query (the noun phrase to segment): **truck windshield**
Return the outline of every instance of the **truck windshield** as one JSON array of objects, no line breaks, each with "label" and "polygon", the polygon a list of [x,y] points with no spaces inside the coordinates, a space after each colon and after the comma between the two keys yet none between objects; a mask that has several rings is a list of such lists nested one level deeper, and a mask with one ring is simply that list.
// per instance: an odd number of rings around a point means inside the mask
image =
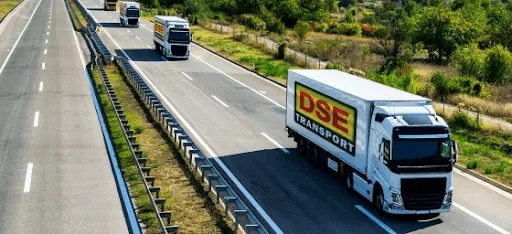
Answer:
[{"label": "truck windshield", "polygon": [[126,16],[129,17],[138,17],[140,16],[139,11],[138,9],[127,9]]},{"label": "truck windshield", "polygon": [[169,42],[190,42],[190,34],[188,30],[171,30],[169,34]]},{"label": "truck windshield", "polygon": [[410,160],[433,159],[450,158],[450,143],[451,143],[449,138],[443,139],[439,138],[437,139],[396,139],[393,144],[392,151],[392,160]]}]

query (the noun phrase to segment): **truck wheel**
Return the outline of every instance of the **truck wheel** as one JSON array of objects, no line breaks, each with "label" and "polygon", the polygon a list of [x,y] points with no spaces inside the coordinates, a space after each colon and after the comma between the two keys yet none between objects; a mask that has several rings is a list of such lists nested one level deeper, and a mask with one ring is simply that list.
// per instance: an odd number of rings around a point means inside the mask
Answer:
[{"label": "truck wheel", "polygon": [[306,151],[306,145],[305,141],[302,137],[298,139],[297,144],[297,149],[299,153],[299,154],[301,157],[305,157]]},{"label": "truck wheel", "polygon": [[379,212],[383,213],[384,211],[384,197],[381,187],[377,185],[374,192],[373,201],[374,206],[376,207]]}]

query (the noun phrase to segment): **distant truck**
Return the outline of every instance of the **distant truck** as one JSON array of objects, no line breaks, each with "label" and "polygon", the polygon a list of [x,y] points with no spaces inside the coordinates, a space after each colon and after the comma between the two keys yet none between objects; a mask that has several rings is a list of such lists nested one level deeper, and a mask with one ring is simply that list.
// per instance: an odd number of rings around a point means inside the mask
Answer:
[{"label": "distant truck", "polygon": [[348,191],[355,191],[374,204],[379,211],[396,214],[435,214],[452,211],[452,168],[457,159],[457,143],[450,138],[449,127],[443,119],[435,113],[430,100],[362,78],[336,70],[324,70],[292,69],[288,72],[286,116],[286,128],[289,137],[293,137],[297,144],[297,150],[300,155],[307,158],[319,167],[323,167],[342,178]]},{"label": "distant truck", "polygon": [[127,2],[123,1],[121,2],[120,3],[120,21],[121,25],[126,26],[130,26],[139,27],[140,7],[139,3],[135,2]]},{"label": "distant truck", "polygon": [[180,59],[189,59],[190,50],[191,34],[188,21],[179,17],[173,16],[154,16],[154,37],[155,49],[160,52],[163,56],[167,58]]},{"label": "distant truck", "polygon": [[117,0],[104,0],[104,9],[107,11],[115,11],[117,6]]}]

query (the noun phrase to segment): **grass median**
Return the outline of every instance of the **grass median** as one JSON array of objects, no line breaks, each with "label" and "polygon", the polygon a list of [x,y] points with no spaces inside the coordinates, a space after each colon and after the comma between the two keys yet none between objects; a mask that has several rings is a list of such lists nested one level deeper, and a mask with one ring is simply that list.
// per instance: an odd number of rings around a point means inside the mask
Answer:
[{"label": "grass median", "polygon": [[1,1],[0,2],[0,19],[2,19],[13,9],[23,1],[24,0],[3,0]]},{"label": "grass median", "polygon": [[[458,163],[470,169],[486,175],[496,180],[508,185],[512,185],[512,133],[505,132],[486,126],[480,126],[472,119],[463,113],[455,113],[450,115],[442,115],[446,119],[452,129],[453,137],[459,143],[460,153]],[[270,54],[258,48],[243,43],[233,39],[230,35],[217,33],[203,28],[199,26],[192,26],[195,41],[203,46],[247,67],[253,66],[242,58],[249,56],[262,60],[268,61],[267,63],[272,65],[272,69],[267,69],[265,65],[257,71],[283,84],[286,84],[286,80],[287,70],[297,66],[288,62],[276,59]],[[279,71],[277,75],[272,71]]]},{"label": "grass median", "polygon": [[[141,108],[142,103],[133,91],[127,84],[116,66],[111,65],[106,67],[107,74],[126,115],[127,120],[134,130],[142,151],[149,160],[152,175],[156,177],[155,185],[161,187],[160,197],[166,198],[166,209],[172,211],[172,225],[180,225],[180,233],[233,233],[231,228],[224,219],[220,212],[216,209],[215,204],[179,155],[171,142],[152,119],[146,108]],[[152,209],[150,202],[129,150],[128,146],[100,78],[97,70],[92,70],[95,83],[108,125],[125,179],[129,183],[131,192],[135,198],[139,213],[138,217],[148,228],[148,233],[160,233],[155,213]]]},{"label": "grass median", "polygon": [[[80,9],[76,4],[74,0],[68,0],[69,5],[76,14],[79,21],[80,22],[76,22],[70,14],[72,21],[72,22],[77,30],[81,28],[79,24],[81,24],[83,28],[84,26],[85,28],[88,23],[88,22],[86,18],[80,10]],[[71,12],[69,13],[71,14]]]}]

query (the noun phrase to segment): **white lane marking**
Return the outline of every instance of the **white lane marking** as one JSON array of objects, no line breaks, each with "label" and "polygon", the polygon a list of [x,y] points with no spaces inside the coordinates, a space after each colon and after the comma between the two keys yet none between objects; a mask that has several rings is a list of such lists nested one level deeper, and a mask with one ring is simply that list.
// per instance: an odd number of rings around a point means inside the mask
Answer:
[{"label": "white lane marking", "polygon": [[39,91],[40,93],[43,89],[43,85],[44,87],[43,81],[40,81],[39,87]]},{"label": "white lane marking", "polygon": [[279,148],[285,153],[289,153],[289,151],[284,147],[270,137],[265,133],[263,132],[260,133],[268,140]]},{"label": "white lane marking", "polygon": [[266,91],[262,90],[259,91],[263,94],[266,94]]},{"label": "white lane marking", "polygon": [[225,107],[230,107],[225,103],[220,100],[220,99],[213,95],[211,95],[213,98]]},{"label": "white lane marking", "polygon": [[492,228],[497,231],[503,234],[509,234],[511,233],[507,231],[494,224],[480,216],[455,202],[452,204],[457,208],[461,210],[478,220]]},{"label": "white lane marking", "polygon": [[33,169],[33,163],[28,163],[27,165],[27,169],[26,174],[24,186],[24,193],[26,193],[30,192],[31,182],[32,173]]},{"label": "white lane marking", "polygon": [[190,76],[183,72],[181,72],[182,74],[183,75],[190,80],[193,80]]},{"label": "white lane marking", "polygon": [[45,49],[44,52],[44,54],[47,54],[47,49]]},{"label": "white lane marking", "polygon": [[36,111],[34,117],[33,125],[34,127],[38,127],[39,117],[39,111]]},{"label": "white lane marking", "polygon": [[[21,37],[26,30],[29,24],[28,22],[23,29],[21,33],[17,33],[21,36],[18,36],[18,37],[11,49],[11,50],[4,61],[4,62],[0,68],[0,74],[2,73],[5,68],[6,65],[12,54],[16,48],[21,38]],[[29,19],[29,23],[33,18],[33,17],[39,6],[41,2],[41,0],[40,0],[37,5],[35,9],[32,13]]]},{"label": "white lane marking", "polygon": [[136,39],[141,40],[137,35],[136,38]]},{"label": "white lane marking", "polygon": [[42,69],[45,70],[45,63],[42,63]]},{"label": "white lane marking", "polygon": [[125,29],[130,33],[132,32],[128,29]]},{"label": "white lane marking", "polygon": [[[201,47],[196,45],[199,49],[204,50],[208,53],[212,54],[212,55],[217,57],[224,61],[226,63],[228,63],[236,67],[241,70],[241,71],[246,72],[255,77],[276,87],[282,90],[286,91],[286,87],[284,87],[270,80],[260,76],[252,72],[247,71],[246,69],[240,66],[222,58],[215,54],[210,52],[211,51],[206,50]],[[197,57],[199,57],[198,55]]]},{"label": "white lane marking", "polygon": [[[119,45],[112,37],[106,29],[102,27],[103,31],[106,33],[109,38],[123,54],[129,61],[132,65],[140,74],[146,82],[150,85],[152,89],[164,102],[181,122],[197,140],[199,143],[215,161],[221,168],[240,191],[255,208],[262,217],[269,225],[273,231],[277,234],[283,234],[283,232],[266,212],[261,206],[247,190],[236,177],[227,167],[222,161],[191,126],[162,93],[145,74],[138,66]],[[94,16],[91,17],[97,22]],[[76,41],[76,36],[74,33]]]},{"label": "white lane marking", "polygon": [[[49,20],[51,20],[51,16],[49,17]],[[50,14],[51,15],[51,14]]]},{"label": "white lane marking", "polygon": [[195,55],[191,55],[205,64],[234,81],[243,86],[251,90],[257,94],[271,102],[277,106],[283,109],[287,109],[284,106],[275,101],[259,92],[253,88],[236,79],[210,64],[202,59],[197,57]]},{"label": "white lane marking", "polygon": [[48,26],[48,29],[50,29],[50,26]]},{"label": "white lane marking", "polygon": [[376,217],[364,208],[363,207],[359,205],[356,205],[354,206],[369,218],[382,228],[387,232],[391,234],[397,234],[397,233],[384,223],[381,221]]},{"label": "white lane marking", "polygon": [[147,45],[146,46],[147,48],[152,49],[153,49],[151,46]]},{"label": "white lane marking", "polygon": [[51,20],[50,19],[49,24],[51,24]]},{"label": "white lane marking", "polygon": [[46,39],[45,41],[46,45],[48,43],[48,39]]},{"label": "white lane marking", "polygon": [[47,35],[51,34],[49,33],[51,32],[47,32]]},{"label": "white lane marking", "polygon": [[454,168],[454,172],[480,185],[484,186],[484,187],[493,191],[503,196],[508,199],[512,200],[512,194],[511,194],[484,181],[475,177],[460,170],[456,168]]},{"label": "white lane marking", "polygon": [[148,31],[153,32],[153,30],[152,30],[143,24],[141,24],[142,26],[148,30]]}]

